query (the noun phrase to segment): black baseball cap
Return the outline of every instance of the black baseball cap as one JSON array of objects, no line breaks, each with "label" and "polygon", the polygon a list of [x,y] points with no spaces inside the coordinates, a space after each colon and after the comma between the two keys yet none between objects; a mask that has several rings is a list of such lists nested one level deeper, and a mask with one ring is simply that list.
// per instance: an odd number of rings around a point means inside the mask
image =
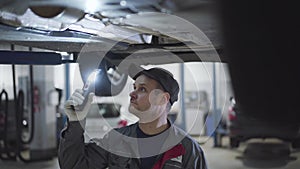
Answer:
[{"label": "black baseball cap", "polygon": [[144,69],[140,67],[136,68],[135,69],[135,70],[130,72],[129,74],[134,80],[141,75],[145,75],[150,78],[155,80],[161,85],[165,92],[168,92],[170,96],[170,101],[171,105],[178,100],[179,87],[178,83],[174,78],[172,73],[162,68],[158,68]]}]

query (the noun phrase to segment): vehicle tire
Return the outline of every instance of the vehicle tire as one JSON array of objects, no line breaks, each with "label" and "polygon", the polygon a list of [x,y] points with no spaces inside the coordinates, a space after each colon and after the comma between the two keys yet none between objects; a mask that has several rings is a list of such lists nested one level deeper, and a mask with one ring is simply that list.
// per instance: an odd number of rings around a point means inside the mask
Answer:
[{"label": "vehicle tire", "polygon": [[278,159],[282,158],[287,157],[290,155],[290,149],[288,144],[286,143],[266,143],[254,142],[248,144],[244,152],[244,157],[249,158],[261,160],[267,160]]},{"label": "vehicle tire", "polygon": [[238,148],[239,147],[239,143],[240,143],[238,139],[234,137],[230,137],[230,141],[229,139],[230,143],[230,147],[233,148]]},{"label": "vehicle tire", "polygon": [[[98,74],[96,78],[95,85],[95,95],[98,96],[114,96],[120,93],[123,89],[126,84],[128,76],[128,75],[119,71],[118,70],[117,66],[114,65],[103,59],[100,64],[98,68],[101,69],[101,73]],[[84,84],[85,83],[88,77],[88,75],[93,71],[89,68],[87,68],[79,65],[81,76],[83,80]]]}]

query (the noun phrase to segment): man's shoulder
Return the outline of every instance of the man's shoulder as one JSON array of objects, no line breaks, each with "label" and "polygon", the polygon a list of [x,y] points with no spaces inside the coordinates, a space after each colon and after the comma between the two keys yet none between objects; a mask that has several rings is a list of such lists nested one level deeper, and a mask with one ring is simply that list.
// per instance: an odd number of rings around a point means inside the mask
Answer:
[{"label": "man's shoulder", "polygon": [[194,148],[201,149],[199,143],[195,138],[191,137],[188,133],[177,126],[175,125],[173,125],[173,129],[177,136],[182,138],[181,143],[184,147],[190,148]]}]

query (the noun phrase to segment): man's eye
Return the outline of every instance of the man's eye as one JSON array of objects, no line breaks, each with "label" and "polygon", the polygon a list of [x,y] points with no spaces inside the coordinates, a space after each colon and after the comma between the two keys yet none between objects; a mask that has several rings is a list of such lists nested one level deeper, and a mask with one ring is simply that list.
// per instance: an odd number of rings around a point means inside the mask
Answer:
[{"label": "man's eye", "polygon": [[140,87],[139,90],[143,92],[147,91],[146,90],[146,88],[142,87]]}]

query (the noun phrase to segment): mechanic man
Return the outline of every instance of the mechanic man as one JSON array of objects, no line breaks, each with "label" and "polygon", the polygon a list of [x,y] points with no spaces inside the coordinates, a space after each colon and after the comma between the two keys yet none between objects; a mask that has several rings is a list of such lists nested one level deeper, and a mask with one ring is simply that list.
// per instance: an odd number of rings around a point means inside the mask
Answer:
[{"label": "mechanic man", "polygon": [[172,169],[176,168],[189,169],[207,169],[204,153],[197,142],[183,131],[170,122],[167,117],[169,111],[174,102],[178,100],[179,86],[171,73],[164,69],[158,68],[152,68],[147,70],[145,69],[131,76],[135,81],[133,85],[134,90],[130,94],[130,100],[129,111],[140,119],[137,123],[124,127],[112,130],[106,134],[103,138],[92,139],[89,143],[84,143],[84,139],[83,135],[84,131],[85,116],[93,99],[93,93],[90,94],[87,103],[82,111],[74,111],[83,102],[84,98],[82,94],[82,90],[76,90],[65,104],[65,111],[68,117],[68,122],[66,128],[62,131],[61,135],[59,153],[59,164],[62,169],[91,169],[114,168],[123,169],[127,168],[134,169]]}]

